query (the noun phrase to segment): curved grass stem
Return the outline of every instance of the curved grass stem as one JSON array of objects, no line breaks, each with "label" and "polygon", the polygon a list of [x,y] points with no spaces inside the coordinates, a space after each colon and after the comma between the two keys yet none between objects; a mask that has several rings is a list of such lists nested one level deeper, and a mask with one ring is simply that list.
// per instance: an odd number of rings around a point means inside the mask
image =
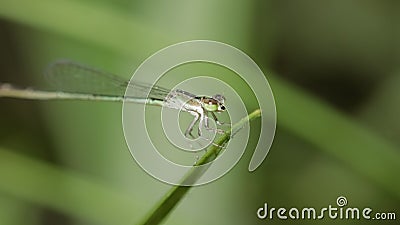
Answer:
[{"label": "curved grass stem", "polygon": [[[208,167],[200,170],[196,169],[196,166],[201,166],[213,161],[223,150],[223,146],[230,140],[233,135],[237,132],[248,122],[257,118],[261,117],[261,110],[257,109],[233,125],[231,129],[225,133],[216,141],[216,145],[212,145],[208,148],[206,153],[200,158],[194,166],[183,178],[181,184],[193,183],[203,175],[206,171]],[[174,208],[183,198],[192,186],[173,186],[154,207],[145,218],[141,224],[146,225],[153,225],[160,224]]]}]

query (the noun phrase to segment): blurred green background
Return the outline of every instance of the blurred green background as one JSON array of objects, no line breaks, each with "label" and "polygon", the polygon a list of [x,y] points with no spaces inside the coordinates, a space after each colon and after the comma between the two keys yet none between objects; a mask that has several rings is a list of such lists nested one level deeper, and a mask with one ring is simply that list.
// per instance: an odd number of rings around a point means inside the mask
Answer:
[{"label": "blurred green background", "polygon": [[[330,224],[332,219],[317,220],[261,221],[256,216],[256,210],[266,202],[273,207],[325,207],[330,204],[335,206],[337,196],[346,196],[351,207],[371,207],[375,211],[400,213],[400,138],[400,94],[400,2],[391,0],[375,1],[310,1],[225,1],[176,1],[44,0],[39,1],[17,0],[0,0],[0,81],[28,85],[43,83],[43,68],[58,58],[69,58],[129,78],[139,64],[157,50],[180,41],[196,39],[209,39],[224,42],[243,50],[255,60],[269,79],[276,101],[278,117],[275,140],[266,161],[252,174],[246,170],[257,138],[258,122],[253,123],[250,143],[245,155],[235,168],[222,178],[210,184],[193,188],[166,220],[164,224],[274,224],[291,222],[299,224],[319,223]],[[125,144],[121,123],[121,103],[109,103],[68,101],[39,102],[20,100],[0,99],[0,224],[134,224],[142,220],[144,216],[171,186],[160,182],[147,175],[133,160]],[[337,220],[341,224],[371,224],[366,220],[355,221]],[[258,108],[256,102],[248,101],[248,111]],[[396,221],[384,221],[388,224],[397,224]]]}]

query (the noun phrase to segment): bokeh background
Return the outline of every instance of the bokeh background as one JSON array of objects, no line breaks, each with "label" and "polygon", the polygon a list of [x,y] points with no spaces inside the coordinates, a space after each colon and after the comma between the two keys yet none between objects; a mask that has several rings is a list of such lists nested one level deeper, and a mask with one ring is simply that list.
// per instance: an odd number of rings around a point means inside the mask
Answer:
[{"label": "bokeh background", "polygon": [[[292,222],[299,224],[331,224],[331,219],[302,221],[258,220],[255,211],[265,203],[275,207],[323,207],[336,204],[336,198],[342,195],[347,197],[349,206],[374,208],[374,212],[396,212],[400,217],[400,148],[400,94],[400,2],[391,0],[373,1],[310,1],[225,1],[199,1],[57,0],[0,0],[0,81],[32,86],[43,83],[43,68],[58,58],[69,58],[128,78],[141,62],[157,50],[180,41],[196,39],[209,39],[224,42],[243,50],[257,62],[269,80],[276,99],[278,118],[275,140],[266,161],[253,174],[246,171],[257,137],[259,126],[256,120],[251,127],[251,137],[247,151],[237,166],[224,177],[210,184],[193,188],[166,220],[164,224],[275,224]],[[125,144],[121,122],[121,103],[110,103],[67,101],[38,102],[23,100],[0,99],[0,225],[32,224],[137,224],[171,187],[150,177],[134,162]],[[336,220],[341,224],[370,224],[371,221]],[[247,100],[249,112],[257,108],[256,102]],[[387,224],[398,224],[398,221],[383,221]]]}]

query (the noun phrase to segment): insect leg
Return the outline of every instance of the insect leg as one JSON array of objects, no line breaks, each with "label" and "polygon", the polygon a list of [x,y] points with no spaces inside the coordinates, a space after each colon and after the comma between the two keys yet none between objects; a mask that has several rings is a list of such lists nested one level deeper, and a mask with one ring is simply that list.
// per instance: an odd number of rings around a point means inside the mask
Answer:
[{"label": "insect leg", "polygon": [[191,136],[193,139],[194,137],[192,133],[192,132],[195,125],[199,119],[200,117],[199,113],[198,113],[194,111],[190,111],[188,112],[194,116],[194,118],[191,123],[188,127],[185,132],[185,135],[186,137]]},{"label": "insect leg", "polygon": [[230,126],[231,124],[232,123],[220,122],[214,112],[210,112],[213,118],[217,125],[225,125]]}]

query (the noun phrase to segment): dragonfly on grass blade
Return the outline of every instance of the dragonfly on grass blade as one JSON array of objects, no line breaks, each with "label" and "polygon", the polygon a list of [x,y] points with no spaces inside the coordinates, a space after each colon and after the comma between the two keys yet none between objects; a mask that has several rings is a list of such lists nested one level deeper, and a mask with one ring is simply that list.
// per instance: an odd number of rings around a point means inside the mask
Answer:
[{"label": "dragonfly on grass blade", "polygon": [[[49,81],[56,86],[56,91],[43,90],[28,88],[19,88],[7,83],[0,83],[0,97],[20,98],[25,99],[41,100],[64,99],[89,100],[98,101],[121,101],[160,106],[185,111],[194,116],[193,120],[187,128],[185,132],[186,137],[190,136],[194,138],[192,132],[195,126],[198,122],[198,136],[202,137],[201,127],[205,127],[207,130],[216,131],[219,133],[225,132],[220,129],[214,129],[209,126],[209,116],[210,114],[218,126],[226,124],[219,121],[214,113],[224,112],[226,108],[224,104],[225,98],[223,95],[217,94],[213,96],[199,96],[183,90],[178,89],[170,90],[157,86],[143,83],[127,81],[115,75],[85,66],[74,62],[64,60],[58,61],[49,66],[45,74]],[[131,96],[124,95],[128,85],[134,94]]]}]

